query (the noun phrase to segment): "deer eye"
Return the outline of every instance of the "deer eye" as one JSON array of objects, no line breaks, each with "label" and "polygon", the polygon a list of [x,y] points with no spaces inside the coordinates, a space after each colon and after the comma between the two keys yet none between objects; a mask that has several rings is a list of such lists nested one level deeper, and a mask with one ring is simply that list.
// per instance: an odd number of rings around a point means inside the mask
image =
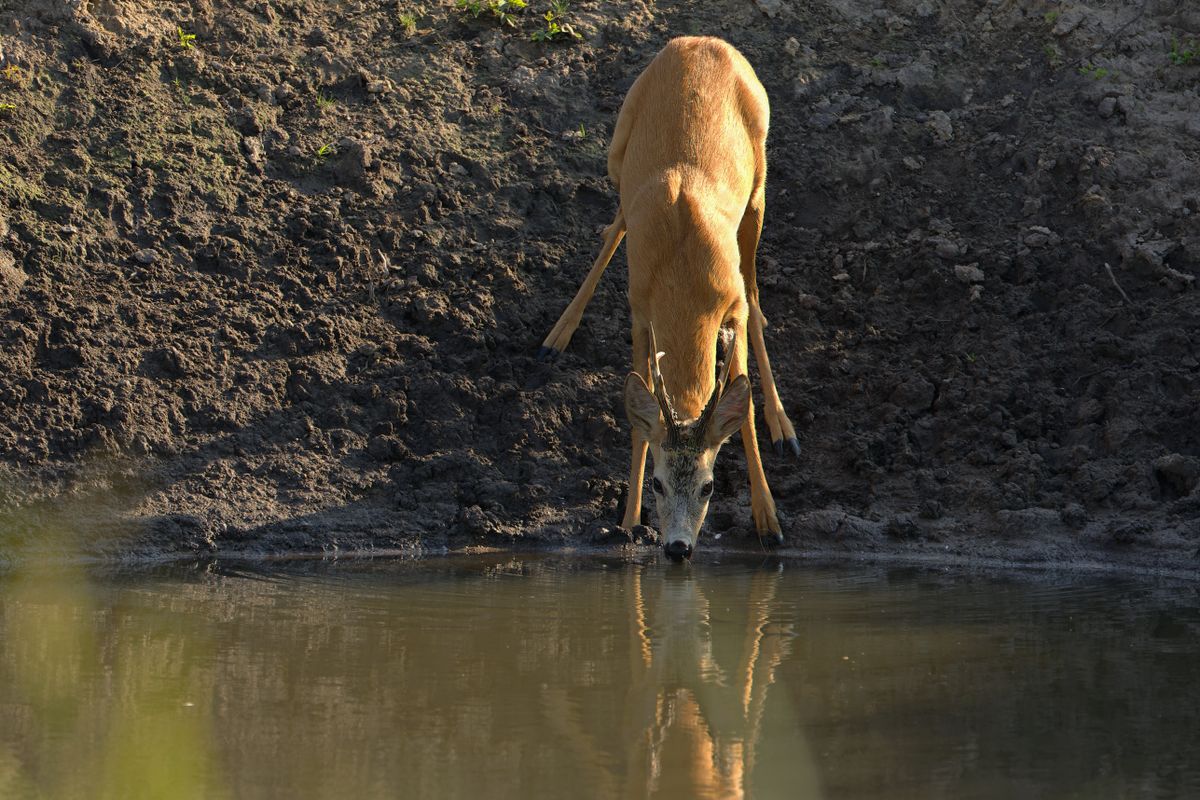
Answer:
[{"label": "deer eye", "polygon": [[707,497],[711,495],[713,491],[714,485],[712,480],[710,479],[703,484],[700,490],[700,495],[703,497]]},{"label": "deer eye", "polygon": [[658,477],[654,478],[652,483],[653,489],[656,493],[661,495],[665,495],[665,491],[662,483]]}]

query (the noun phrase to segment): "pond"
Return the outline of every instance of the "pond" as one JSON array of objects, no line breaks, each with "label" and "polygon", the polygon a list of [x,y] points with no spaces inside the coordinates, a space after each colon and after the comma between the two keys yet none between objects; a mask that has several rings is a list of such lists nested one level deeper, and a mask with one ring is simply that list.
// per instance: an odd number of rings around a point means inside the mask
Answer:
[{"label": "pond", "polygon": [[318,798],[416,797],[1090,798],[1200,796],[1200,594],[1194,584],[1038,575],[986,575],[892,568],[827,569],[796,562],[708,560],[678,567],[647,558],[488,555],[429,560],[198,564],[135,570],[50,568],[0,574],[0,798]]}]

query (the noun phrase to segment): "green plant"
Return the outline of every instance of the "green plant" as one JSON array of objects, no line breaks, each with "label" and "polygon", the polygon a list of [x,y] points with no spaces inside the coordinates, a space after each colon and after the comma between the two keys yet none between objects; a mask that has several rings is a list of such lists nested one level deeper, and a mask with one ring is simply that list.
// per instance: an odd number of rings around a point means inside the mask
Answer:
[{"label": "green plant", "polygon": [[182,82],[179,76],[175,76],[172,83],[179,94],[181,103],[186,106],[191,106],[193,102],[192,98],[187,88]]},{"label": "green plant", "polygon": [[1044,19],[1047,23],[1051,24],[1055,23],[1060,16],[1061,12],[1056,10],[1052,10],[1047,12],[1043,15]]},{"label": "green plant", "polygon": [[336,101],[330,96],[318,91],[316,98],[316,105],[317,109],[323,111],[332,108]]},{"label": "green plant", "polygon": [[14,64],[8,64],[1,73],[4,77],[4,78],[14,83],[19,81],[22,73],[22,71],[20,67]]},{"label": "green plant", "polygon": [[194,42],[197,38],[195,34],[187,33],[180,27],[177,27],[178,42],[180,49],[190,49],[194,47]]},{"label": "green plant", "polygon": [[1195,61],[1200,60],[1200,42],[1193,40],[1189,41],[1185,46],[1176,40],[1172,40],[1172,48],[1168,55],[1169,60],[1176,66],[1184,66],[1189,65]]},{"label": "green plant", "polygon": [[455,0],[456,9],[463,13],[469,14],[476,19],[487,12],[504,26],[516,27],[516,19],[514,12],[522,10],[527,6],[526,0]]},{"label": "green plant", "polygon": [[1094,65],[1089,62],[1085,62],[1078,70],[1080,74],[1098,81],[1109,75],[1109,69]]},{"label": "green plant", "polygon": [[568,38],[579,40],[583,37],[576,31],[570,23],[565,21],[567,14],[567,0],[552,0],[551,7],[543,16],[545,27],[533,33],[532,41],[551,41],[563,38]]},{"label": "green plant", "polygon": [[417,18],[415,14],[411,13],[399,13],[398,20],[402,29],[407,35],[413,35],[417,29]]},{"label": "green plant", "polygon": [[1044,53],[1050,66],[1056,68],[1062,65],[1062,55],[1058,48],[1053,44],[1047,43],[1043,48]]},{"label": "green plant", "polygon": [[6,102],[0,102],[0,112],[8,113],[16,110],[16,105],[12,103]]},{"label": "green plant", "polygon": [[314,157],[318,162],[322,162],[328,158],[333,152],[334,147],[332,143],[326,143],[319,146],[315,152]]}]

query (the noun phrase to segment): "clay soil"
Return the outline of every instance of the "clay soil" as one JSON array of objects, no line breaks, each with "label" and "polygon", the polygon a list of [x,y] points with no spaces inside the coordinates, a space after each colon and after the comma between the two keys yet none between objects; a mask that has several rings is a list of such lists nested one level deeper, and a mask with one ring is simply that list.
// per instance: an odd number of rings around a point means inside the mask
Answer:
[{"label": "clay soil", "polygon": [[[634,77],[672,35],[706,33],[726,37],[753,63],[772,100],[767,215],[759,265],[769,353],[804,453],[777,457],[759,427],[790,553],[1200,572],[1200,10],[1173,0],[1080,3],[1025,0],[706,0],[702,2],[571,2],[567,15],[580,40],[534,41],[550,3],[533,0],[506,25],[485,10],[477,19],[445,2],[0,0],[0,503],[4,551],[71,547],[102,556],[398,550],[415,553],[493,546],[604,547],[650,537],[617,529],[628,461],[628,433],[618,394],[629,360],[624,254],[619,251],[568,351],[554,363],[537,362],[537,347],[583,278],[616,207],[604,160],[616,112]],[[737,438],[722,452],[703,550],[757,549]]]}]

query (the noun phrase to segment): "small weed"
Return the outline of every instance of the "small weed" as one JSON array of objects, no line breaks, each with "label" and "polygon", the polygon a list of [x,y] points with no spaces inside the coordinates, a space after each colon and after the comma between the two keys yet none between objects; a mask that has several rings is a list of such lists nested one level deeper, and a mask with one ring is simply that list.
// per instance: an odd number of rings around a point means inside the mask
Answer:
[{"label": "small weed", "polygon": [[1046,12],[1043,16],[1045,22],[1049,24],[1053,24],[1057,21],[1061,14],[1062,13],[1056,10]]},{"label": "small weed", "polygon": [[585,127],[583,123],[581,122],[578,129],[578,134],[580,139],[585,139],[587,136],[587,132]]},{"label": "small weed", "polygon": [[402,13],[398,15],[398,20],[404,33],[410,36],[416,33],[417,27],[417,18],[415,14],[411,13]]},{"label": "small weed", "polygon": [[544,42],[567,38],[578,40],[582,39],[581,35],[576,31],[570,23],[565,21],[567,14],[567,0],[552,0],[551,7],[543,16],[546,25],[542,30],[535,31],[531,37],[533,41]]},{"label": "small weed", "polygon": [[12,103],[6,102],[0,102],[0,112],[6,113],[10,113],[16,110],[16,105]]},{"label": "small weed", "polygon": [[20,67],[14,64],[10,64],[0,73],[8,82],[16,83],[20,82],[22,75],[22,71]]},{"label": "small weed", "polygon": [[1043,48],[1044,53],[1050,66],[1056,68],[1063,64],[1062,54],[1054,44],[1047,43]]},{"label": "small weed", "polygon": [[965,357],[968,363],[975,363],[977,359],[976,358],[975,354],[971,353],[965,353]]},{"label": "small weed", "polygon": [[516,19],[514,12],[522,10],[527,6],[526,0],[455,0],[455,8],[462,13],[469,14],[475,19],[487,13],[503,25],[511,27],[516,27]]},{"label": "small weed", "polygon": [[176,76],[173,81],[173,85],[179,94],[181,103],[185,106],[192,106],[193,102],[192,98],[186,86],[182,83],[180,77]]},{"label": "small weed", "polygon": [[883,67],[884,63],[880,57],[877,56],[870,59],[869,64],[872,67],[877,69]]},{"label": "small weed", "polygon": [[323,111],[327,109],[331,109],[335,104],[335,100],[330,96],[318,91],[316,98],[316,106],[318,110]]},{"label": "small weed", "polygon": [[314,157],[317,162],[323,162],[333,153],[334,147],[332,143],[327,143],[319,146],[315,152]]},{"label": "small weed", "polygon": [[1079,73],[1094,80],[1100,80],[1109,75],[1109,69],[1094,65],[1089,62],[1086,62],[1078,68]]},{"label": "small weed", "polygon": [[181,49],[192,49],[195,45],[194,43],[197,38],[195,34],[187,33],[180,27],[177,27],[178,44]]},{"label": "small weed", "polygon": [[1168,55],[1169,60],[1176,66],[1187,66],[1200,59],[1200,42],[1193,40],[1184,45],[1174,39],[1172,43],[1172,48]]}]

